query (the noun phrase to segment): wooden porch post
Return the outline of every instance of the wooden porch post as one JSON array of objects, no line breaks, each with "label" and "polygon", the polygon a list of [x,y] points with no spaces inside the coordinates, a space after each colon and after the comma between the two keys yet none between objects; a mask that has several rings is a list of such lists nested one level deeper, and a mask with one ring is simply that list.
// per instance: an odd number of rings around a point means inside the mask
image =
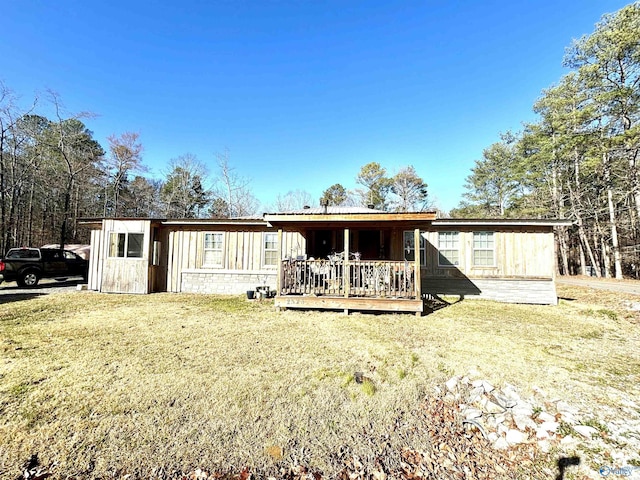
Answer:
[{"label": "wooden porch post", "polygon": [[[414,234],[414,259],[415,277],[414,281],[415,289],[415,293],[416,299],[421,299],[421,255],[420,250],[421,242],[420,229],[415,227]],[[420,316],[422,312],[417,312],[416,315]]]},{"label": "wooden porch post", "polygon": [[[349,260],[349,251],[350,239],[349,234],[350,232],[348,228],[345,228],[344,233],[344,254],[343,271],[344,293],[344,297],[347,298],[349,297],[350,289]],[[345,307],[344,312],[347,316],[349,313],[349,309]]]},{"label": "wooden porch post", "polygon": [[[282,257],[282,250],[283,246],[282,242],[283,236],[283,232],[281,228],[277,230],[278,232],[277,266],[276,293],[277,296],[280,296],[282,291],[282,278],[283,274]],[[277,307],[276,311],[280,311],[280,307]]]}]

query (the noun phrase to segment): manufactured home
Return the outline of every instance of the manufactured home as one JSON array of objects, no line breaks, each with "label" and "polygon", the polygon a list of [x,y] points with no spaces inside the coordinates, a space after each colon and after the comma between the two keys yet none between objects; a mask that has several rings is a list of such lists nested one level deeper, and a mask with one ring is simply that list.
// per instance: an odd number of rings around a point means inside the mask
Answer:
[{"label": "manufactured home", "polygon": [[294,212],[266,214],[260,218],[224,219],[88,219],[83,222],[91,228],[91,254],[88,288],[95,291],[118,293],[184,292],[216,294],[241,294],[262,287],[273,291],[276,308],[310,308],[340,310],[406,311],[421,314],[424,310],[424,299],[431,295],[449,295],[477,297],[507,302],[547,304],[558,303],[555,288],[556,257],[554,246],[554,228],[569,222],[558,220],[532,220],[438,219],[435,213],[389,213],[365,208],[325,207],[309,208]]}]

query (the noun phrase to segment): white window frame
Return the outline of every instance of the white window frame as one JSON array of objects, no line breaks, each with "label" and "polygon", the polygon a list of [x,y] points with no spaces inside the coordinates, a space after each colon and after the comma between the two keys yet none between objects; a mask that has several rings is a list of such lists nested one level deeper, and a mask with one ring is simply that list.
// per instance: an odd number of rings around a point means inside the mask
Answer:
[{"label": "white window frame", "polygon": [[[274,232],[263,232],[262,255],[262,266],[270,268],[277,268],[278,259],[278,233]],[[267,253],[272,253],[270,252],[275,252],[275,258],[273,263],[267,263]],[[267,248],[268,243],[274,244],[275,246],[271,248]],[[267,239],[272,238],[272,241]]]},{"label": "white window frame", "polygon": [[[203,267],[214,268],[219,268],[223,267],[224,261],[224,232],[205,232],[203,239]],[[207,260],[207,255],[208,251],[212,253],[213,260]],[[219,262],[215,262],[216,253],[219,253]],[[212,239],[211,243],[208,242],[208,238]],[[219,237],[218,241],[215,237]]]},{"label": "white window frame", "polygon": [[[472,247],[472,263],[474,267],[481,267],[490,268],[496,266],[495,241],[495,232],[491,231],[479,231],[477,232],[473,232]],[[476,252],[491,252],[491,263],[476,263]],[[476,236],[484,236],[484,241],[483,238],[478,239],[481,243],[485,241],[487,245],[491,244],[491,246],[479,247],[476,246]]]},{"label": "white window frame", "polygon": [[[403,244],[404,258],[406,259],[408,255],[412,252],[414,253],[413,259],[415,259],[414,230],[409,231],[403,231]],[[422,267],[426,266],[426,240],[422,234],[424,232],[420,232],[420,246],[419,250],[420,258],[420,264]]]},{"label": "white window frame", "polygon": [[[133,232],[111,231],[109,233],[107,249],[108,250],[107,254],[108,258],[140,259],[144,258],[144,232]],[[129,240],[131,235],[137,235],[141,236],[140,250],[139,255],[131,255],[129,249]],[[119,250],[120,236],[124,235],[124,242],[122,255],[119,255]],[[113,243],[112,239],[115,234],[117,237],[116,251],[114,256],[112,250]]]},{"label": "white window frame", "polygon": [[[440,231],[438,234],[438,266],[442,268],[457,268],[460,264],[460,232],[456,231]],[[452,261],[442,252],[457,252],[457,261]],[[442,263],[443,258],[450,261],[447,263]]]}]

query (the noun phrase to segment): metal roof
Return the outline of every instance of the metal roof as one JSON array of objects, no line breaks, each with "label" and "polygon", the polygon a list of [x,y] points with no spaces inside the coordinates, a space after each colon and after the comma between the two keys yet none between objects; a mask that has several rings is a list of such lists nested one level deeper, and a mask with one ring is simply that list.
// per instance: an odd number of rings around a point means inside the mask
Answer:
[{"label": "metal roof", "polygon": [[348,214],[377,213],[388,213],[386,211],[365,207],[353,206],[330,206],[324,207],[312,207],[288,211],[280,212],[267,213],[264,215],[303,215]]}]

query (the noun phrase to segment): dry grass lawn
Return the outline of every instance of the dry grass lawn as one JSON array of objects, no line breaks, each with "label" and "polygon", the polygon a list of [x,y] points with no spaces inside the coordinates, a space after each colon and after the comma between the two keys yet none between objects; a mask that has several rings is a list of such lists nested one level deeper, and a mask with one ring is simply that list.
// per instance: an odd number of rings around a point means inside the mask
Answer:
[{"label": "dry grass lawn", "polygon": [[[463,300],[426,316],[353,314],[349,318],[337,313],[288,311],[277,313],[269,303],[250,303],[241,298],[162,294],[142,296],[106,295],[89,292],[59,294],[0,304],[0,478],[16,478],[24,461],[36,452],[42,464],[57,463],[56,471],[63,476],[100,477],[130,473],[135,477],[168,476],[198,468],[213,469],[249,465],[268,473],[291,461],[315,467],[329,476],[341,467],[341,458],[350,452],[371,461],[384,450],[392,465],[394,452],[406,446],[420,450],[426,440],[413,432],[410,425],[422,398],[447,377],[475,370],[496,385],[510,382],[526,394],[535,385],[576,405],[615,405],[620,397],[638,398],[640,369],[638,315],[628,310],[622,296],[567,287],[558,290],[563,299],[558,307],[513,305]],[[353,374],[361,370],[372,382],[355,383]]]}]

